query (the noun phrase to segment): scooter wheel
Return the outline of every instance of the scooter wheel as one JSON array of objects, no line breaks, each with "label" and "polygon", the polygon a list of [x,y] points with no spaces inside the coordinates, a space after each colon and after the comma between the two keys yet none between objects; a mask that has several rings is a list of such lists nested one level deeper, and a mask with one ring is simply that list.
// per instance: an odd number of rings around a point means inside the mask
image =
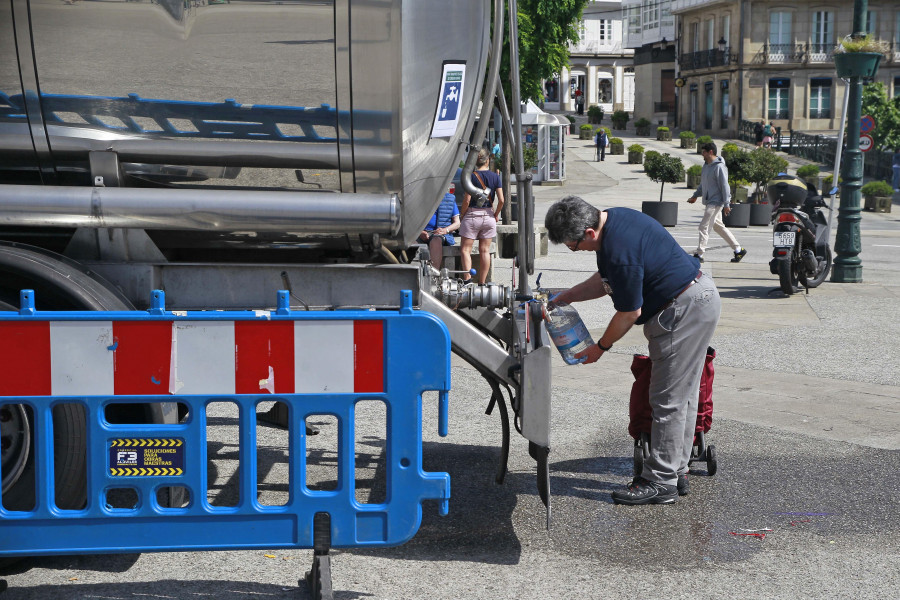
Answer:
[{"label": "scooter wheel", "polygon": [[706,448],[707,460],[707,474],[710,476],[714,476],[717,471],[717,463],[715,446],[711,444]]}]

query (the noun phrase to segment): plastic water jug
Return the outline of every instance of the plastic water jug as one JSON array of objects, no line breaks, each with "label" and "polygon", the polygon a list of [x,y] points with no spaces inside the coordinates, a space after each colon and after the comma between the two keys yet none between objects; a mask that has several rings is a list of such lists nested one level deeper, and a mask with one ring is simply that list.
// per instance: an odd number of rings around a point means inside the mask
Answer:
[{"label": "plastic water jug", "polygon": [[566,363],[571,365],[583,362],[585,357],[576,360],[575,355],[594,344],[592,339],[585,325],[574,307],[565,303],[551,303],[545,313],[545,320],[547,329],[550,336]]}]

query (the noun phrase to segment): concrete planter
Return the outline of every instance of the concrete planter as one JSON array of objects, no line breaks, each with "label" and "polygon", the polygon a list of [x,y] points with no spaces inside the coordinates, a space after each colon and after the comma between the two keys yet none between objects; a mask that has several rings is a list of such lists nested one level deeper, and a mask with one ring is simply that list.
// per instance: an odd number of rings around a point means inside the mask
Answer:
[{"label": "concrete planter", "polygon": [[815,190],[820,190],[821,186],[821,177],[818,175],[814,175],[801,178],[807,183],[812,185],[817,189]]},{"label": "concrete planter", "polygon": [[686,174],[686,186],[691,189],[696,189],[700,185],[701,179],[701,175]]},{"label": "concrete planter", "polygon": [[693,150],[696,146],[696,137],[691,138],[680,138],[681,146],[679,146],[683,149],[688,149]]},{"label": "concrete planter", "polygon": [[613,127],[611,127],[615,130],[625,130],[626,128],[627,121],[615,120],[613,120],[612,123]]},{"label": "concrete planter", "polygon": [[657,140],[660,141],[671,141],[671,131],[657,131]]},{"label": "concrete planter", "polygon": [[868,195],[864,197],[865,201],[864,206],[865,210],[871,210],[876,212],[887,213],[891,212],[892,196],[870,196]]},{"label": "concrete planter", "polygon": [[593,135],[593,129],[579,129],[579,138],[583,140],[588,140],[592,139]]},{"label": "concrete planter", "polygon": [[636,135],[641,136],[649,136],[650,134],[650,126],[645,126],[647,127],[636,127]]},{"label": "concrete planter", "polygon": [[769,226],[771,219],[771,206],[768,204],[759,203],[761,204],[751,204],[750,209],[749,226]]},{"label": "concrete planter", "polygon": [[731,213],[727,216],[723,216],[723,222],[727,228],[744,228],[748,227],[750,222],[751,204],[737,204],[731,203]]},{"label": "concrete planter", "polygon": [[642,204],[642,212],[656,220],[665,227],[673,227],[677,225],[678,203],[669,201],[644,201]]},{"label": "concrete planter", "polygon": [[642,164],[643,160],[643,152],[633,152],[629,151],[628,154],[628,164]]},{"label": "concrete planter", "polygon": [[624,143],[615,144],[617,143],[611,143],[610,146],[610,155],[625,155],[624,147],[625,149]]}]

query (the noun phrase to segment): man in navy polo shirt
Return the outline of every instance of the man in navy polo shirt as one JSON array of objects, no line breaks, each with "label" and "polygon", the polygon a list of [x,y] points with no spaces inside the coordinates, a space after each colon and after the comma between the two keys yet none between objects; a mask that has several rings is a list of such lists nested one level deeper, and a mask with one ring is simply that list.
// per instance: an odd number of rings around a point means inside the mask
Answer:
[{"label": "man in navy polo shirt", "polygon": [[584,364],[595,362],[634,326],[644,324],[644,334],[648,341],[652,370],[649,393],[652,416],[650,456],[644,463],[643,470],[625,489],[611,494],[616,504],[669,504],[688,492],[687,475],[695,430],[700,380],[707,349],[718,321],[721,309],[720,297],[712,278],[699,270],[699,262],[685,252],[668,232],[654,219],[628,208],[612,208],[600,211],[579,197],[569,196],[551,206],[544,221],[550,242],[567,244],[571,251],[596,251],[598,271],[583,282],[559,294],[553,301],[570,303],[610,296],[616,311],[599,340],[575,357],[587,356]]}]

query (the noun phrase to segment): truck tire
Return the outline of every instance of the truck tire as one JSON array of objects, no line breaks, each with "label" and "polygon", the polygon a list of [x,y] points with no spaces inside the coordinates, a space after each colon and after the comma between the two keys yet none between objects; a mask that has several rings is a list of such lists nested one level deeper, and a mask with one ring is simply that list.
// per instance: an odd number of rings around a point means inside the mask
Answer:
[{"label": "truck tire", "polygon": [[[0,246],[0,310],[17,310],[20,289],[34,289],[37,310],[133,310],[133,306],[109,284],[92,274],[81,265],[64,257],[42,249],[14,243],[2,242]],[[80,509],[86,505],[86,414],[80,404],[66,403],[57,406],[53,412],[55,479],[55,504],[63,509]],[[3,466],[17,464],[21,456],[12,456],[13,452],[27,452],[27,462],[16,476],[3,481],[3,506],[12,510],[31,510],[35,502],[35,484],[33,426],[26,410],[20,405],[6,404],[7,415],[21,420],[26,415],[29,440],[27,444],[15,444],[16,430],[7,428],[4,434],[11,438],[3,442]],[[0,559],[0,567],[11,563],[18,559]]]}]

